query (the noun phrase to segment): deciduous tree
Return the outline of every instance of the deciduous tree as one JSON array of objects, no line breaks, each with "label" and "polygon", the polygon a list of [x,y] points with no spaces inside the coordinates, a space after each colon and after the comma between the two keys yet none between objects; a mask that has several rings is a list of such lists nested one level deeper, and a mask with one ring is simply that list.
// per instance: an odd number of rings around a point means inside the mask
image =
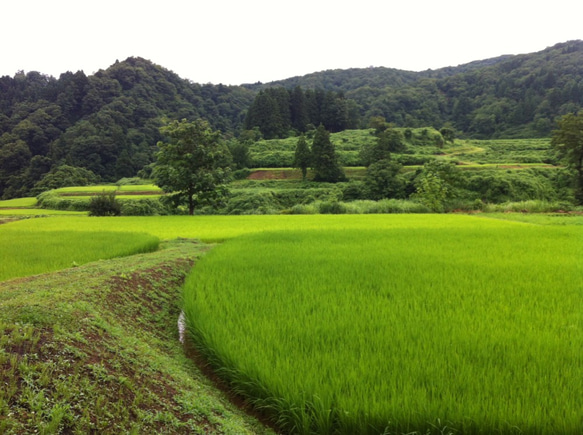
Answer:
[{"label": "deciduous tree", "polygon": [[564,116],[558,121],[558,129],[553,132],[551,143],[559,155],[575,173],[575,179],[576,187],[575,196],[578,203],[583,205],[583,110],[576,115],[573,112]]},{"label": "deciduous tree", "polygon": [[207,205],[215,205],[221,202],[228,193],[227,183],[229,179],[231,158],[228,148],[222,143],[218,132],[212,130],[208,122],[199,119],[193,122],[189,122],[185,120],[172,122],[161,128],[161,132],[169,138],[168,142],[158,142],[159,150],[156,155],[156,160],[153,172],[155,182],[167,195],[168,200],[172,202],[175,207],[185,204],[188,208],[188,212],[192,216],[196,207]]}]

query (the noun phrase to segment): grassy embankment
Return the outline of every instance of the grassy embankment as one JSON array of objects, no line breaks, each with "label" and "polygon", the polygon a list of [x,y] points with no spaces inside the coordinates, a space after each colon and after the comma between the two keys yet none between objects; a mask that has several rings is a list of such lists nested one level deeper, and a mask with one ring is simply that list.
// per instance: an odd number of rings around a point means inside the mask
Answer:
[{"label": "grassy embankment", "polygon": [[[108,434],[131,433],[201,433],[256,434],[269,432],[263,426],[231,404],[201,373],[187,356],[178,340],[177,325],[182,280],[196,258],[208,249],[207,245],[184,241],[164,243],[164,249],[152,253],[99,261],[53,273],[0,282],[0,404],[0,434],[43,433],[93,433]],[[75,232],[69,235],[68,243],[87,244],[87,233]],[[6,251],[5,237],[11,224],[0,226],[1,251]],[[48,247],[37,242],[48,239],[42,233],[28,241],[40,250]],[[117,237],[126,240],[126,235],[117,233]],[[35,219],[36,223],[50,219]]]}]

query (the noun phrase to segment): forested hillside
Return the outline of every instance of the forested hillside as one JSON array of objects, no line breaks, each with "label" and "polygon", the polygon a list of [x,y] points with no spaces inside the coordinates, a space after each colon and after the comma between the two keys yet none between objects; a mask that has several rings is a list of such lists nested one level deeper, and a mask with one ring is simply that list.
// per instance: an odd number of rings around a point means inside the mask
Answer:
[{"label": "forested hillside", "polygon": [[[26,194],[50,171],[66,165],[69,173],[74,172],[77,178],[90,177],[110,181],[133,175],[152,161],[157,142],[161,139],[159,129],[164,119],[205,118],[216,128],[226,132],[238,130],[244,119],[244,113],[253,100],[254,92],[241,87],[191,83],[172,72],[141,58],[129,58],[91,76],[85,75],[82,71],[63,73],[58,79],[35,72],[18,73],[13,77],[0,77],[0,197],[13,197]],[[70,168],[83,168],[92,172],[88,173]]]},{"label": "forested hillside", "polygon": [[[161,139],[159,128],[166,119],[187,119],[206,118],[214,128],[231,137],[238,136],[245,130],[258,129],[265,138],[286,136],[290,133],[316,127],[321,121],[331,131],[368,127],[371,117],[381,117],[398,127],[450,127],[460,136],[479,138],[548,136],[554,127],[557,117],[583,108],[583,41],[571,41],[551,47],[538,53],[481,60],[464,65],[416,73],[387,68],[371,68],[326,71],[266,84],[231,86],[193,83],[162,67],[142,58],[128,58],[90,76],[81,71],[64,73],[58,78],[32,72],[0,77],[0,197],[4,199],[39,193],[68,177],[77,184],[96,180],[111,181],[133,175],[152,162],[157,141]],[[277,97],[279,113],[285,118],[274,129],[264,116],[274,114],[267,97]],[[293,111],[298,97],[311,104],[313,109],[298,117]]]},{"label": "forested hillside", "polygon": [[340,92],[357,104],[363,123],[374,116],[380,116],[399,127],[417,127],[432,126],[438,128],[450,123],[459,133],[476,138],[519,137],[540,137],[549,135],[558,116],[577,111],[583,107],[583,41],[571,41],[553,46],[537,53],[512,56],[505,56],[474,62],[456,67],[450,67],[416,73],[385,68],[334,70],[306,75],[263,85],[250,85],[249,89],[261,89],[273,86],[315,88]]}]

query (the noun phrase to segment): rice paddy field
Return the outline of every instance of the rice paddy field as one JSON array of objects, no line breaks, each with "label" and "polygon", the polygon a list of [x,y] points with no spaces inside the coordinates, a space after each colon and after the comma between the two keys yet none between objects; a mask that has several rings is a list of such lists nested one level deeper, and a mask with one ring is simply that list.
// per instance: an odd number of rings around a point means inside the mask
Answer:
[{"label": "rice paddy field", "polygon": [[159,239],[151,235],[128,232],[122,234],[114,232],[98,231],[72,232],[65,229],[41,232],[34,229],[28,230],[12,227],[12,224],[4,224],[0,230],[0,281],[49,272],[76,266],[93,261],[154,251],[158,248]]},{"label": "rice paddy field", "polygon": [[447,226],[436,216],[411,226],[397,217],[392,228],[295,230],[252,234],[230,240],[207,255],[191,274],[185,286],[185,309],[201,351],[240,394],[269,414],[286,432],[307,434],[402,433],[477,433],[576,434],[582,430],[583,355],[582,232],[575,227],[528,225],[499,221],[474,219],[470,226],[464,218]]},{"label": "rice paddy field", "polygon": [[193,339],[217,373],[259,410],[268,415],[284,433],[350,434],[445,433],[484,434],[579,434],[583,427],[583,328],[583,217],[575,215],[537,216],[501,213],[489,215],[310,215],[111,217],[61,216],[22,220],[0,225],[0,281],[6,269],[17,269],[19,263],[44,263],[35,256],[46,250],[47,257],[63,257],[62,268],[85,261],[51,250],[58,245],[99,252],[88,244],[99,239],[105,245],[155,246],[157,239],[193,238],[208,242],[222,242],[202,258],[188,276],[182,297]]}]

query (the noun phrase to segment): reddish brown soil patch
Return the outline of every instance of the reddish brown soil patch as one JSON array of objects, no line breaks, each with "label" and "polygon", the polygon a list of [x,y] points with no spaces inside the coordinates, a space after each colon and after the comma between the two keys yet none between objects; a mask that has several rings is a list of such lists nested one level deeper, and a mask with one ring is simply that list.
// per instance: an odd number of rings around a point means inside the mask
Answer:
[{"label": "reddish brown soil patch", "polygon": [[[115,191],[116,195],[130,195],[134,196],[153,195],[160,195],[163,193],[160,191]],[[88,196],[97,196],[103,194],[99,192],[64,192],[59,194],[59,196],[65,197]],[[109,191],[105,193],[110,193]]]},{"label": "reddish brown soil patch", "polygon": [[260,170],[252,172],[246,179],[253,180],[269,180],[292,179],[300,179],[301,175],[299,171],[288,169],[282,170]]}]

